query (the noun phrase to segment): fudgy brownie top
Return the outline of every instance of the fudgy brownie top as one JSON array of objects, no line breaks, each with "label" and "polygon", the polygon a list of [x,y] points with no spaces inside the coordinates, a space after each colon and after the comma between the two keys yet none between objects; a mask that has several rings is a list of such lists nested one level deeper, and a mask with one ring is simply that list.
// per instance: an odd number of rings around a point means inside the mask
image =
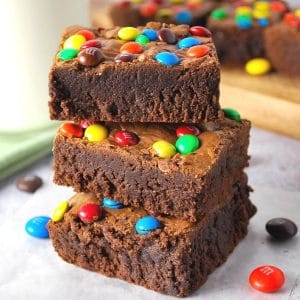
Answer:
[{"label": "fudgy brownie top", "polygon": [[255,26],[258,26],[263,28],[268,26],[281,20],[285,12],[289,10],[285,2],[281,1],[259,1],[238,1],[230,3],[227,3],[216,9],[210,14],[209,21],[209,26],[236,26],[242,30],[246,30],[250,29]]},{"label": "fudgy brownie top", "polygon": [[81,27],[75,26],[67,28],[63,35],[58,54],[55,60],[56,67],[62,67],[66,66],[82,70],[84,68],[95,74],[99,74],[108,66],[117,68],[118,65],[126,66],[130,67],[131,64],[141,65],[150,64],[162,64],[166,66],[171,66],[175,68],[188,68],[192,64],[204,66],[217,62],[217,57],[210,33],[206,28],[198,26],[190,27],[187,25],[169,25],[156,22],[150,22],[144,27],[116,27],[112,29],[86,29]]},{"label": "fudgy brownie top", "polygon": [[205,175],[218,160],[223,150],[230,144],[232,139],[242,131],[248,135],[250,126],[250,122],[245,120],[237,121],[226,119],[220,124],[212,123],[207,123],[206,128],[193,125],[187,125],[159,123],[111,123],[93,124],[84,129],[77,125],[70,123],[66,123],[62,125],[58,132],[57,139],[65,139],[72,143],[76,143],[86,151],[106,153],[113,153],[118,156],[124,157],[132,161],[140,160],[146,169],[149,163],[165,173],[178,172],[197,178]]}]

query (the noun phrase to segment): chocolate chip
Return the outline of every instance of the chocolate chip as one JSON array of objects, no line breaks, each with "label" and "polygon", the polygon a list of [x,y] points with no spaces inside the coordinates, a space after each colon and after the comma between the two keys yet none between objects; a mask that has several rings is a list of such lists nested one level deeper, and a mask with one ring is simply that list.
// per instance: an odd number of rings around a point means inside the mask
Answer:
[{"label": "chocolate chip", "polygon": [[297,227],[295,223],[292,221],[288,219],[284,218],[274,218],[270,220],[269,220],[266,225],[266,229],[269,234],[276,239],[281,240],[286,240],[291,238],[296,235],[297,231]]},{"label": "chocolate chip", "polygon": [[93,47],[89,47],[81,51],[78,55],[78,60],[81,65],[89,67],[92,67],[97,65],[105,60],[105,58],[101,50],[97,48]]},{"label": "chocolate chip", "polygon": [[37,176],[26,176],[22,178],[21,178],[16,182],[16,186],[19,190],[30,193],[34,193],[42,184],[43,183],[41,178]]},{"label": "chocolate chip", "polygon": [[175,44],[177,40],[176,41],[176,37],[173,31],[167,28],[164,28],[158,31],[158,37],[160,41],[165,42],[169,44]]},{"label": "chocolate chip", "polygon": [[115,60],[114,58],[115,62],[119,63],[124,62],[129,62],[133,61],[133,60],[135,57],[136,56],[131,54],[125,53],[121,54],[118,54],[115,58]]}]

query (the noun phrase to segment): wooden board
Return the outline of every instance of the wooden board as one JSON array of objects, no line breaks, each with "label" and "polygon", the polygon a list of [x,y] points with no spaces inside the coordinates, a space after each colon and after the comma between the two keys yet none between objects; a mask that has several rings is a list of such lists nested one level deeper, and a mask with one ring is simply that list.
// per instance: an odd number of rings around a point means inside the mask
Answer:
[{"label": "wooden board", "polygon": [[265,76],[250,76],[241,69],[235,69],[223,68],[221,82],[221,98],[220,102],[222,107],[231,107],[236,109],[241,113],[242,117],[246,118],[252,121],[255,126],[270,130],[299,139],[300,139],[300,78],[293,78],[285,77],[277,73],[273,73]]}]

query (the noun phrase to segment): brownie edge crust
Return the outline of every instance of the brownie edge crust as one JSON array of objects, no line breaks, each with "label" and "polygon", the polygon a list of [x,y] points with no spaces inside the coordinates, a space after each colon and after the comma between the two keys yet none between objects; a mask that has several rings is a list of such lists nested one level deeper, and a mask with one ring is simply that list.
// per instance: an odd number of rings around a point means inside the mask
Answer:
[{"label": "brownie edge crust", "polygon": [[147,214],[144,210],[128,208],[121,209],[117,213],[106,209],[104,219],[90,224],[85,224],[81,222],[77,214],[78,210],[78,203],[97,201],[95,197],[90,194],[77,194],[71,201],[71,210],[65,214],[64,219],[60,222],[55,223],[51,221],[48,225],[51,240],[55,249],[61,258],[68,262],[89,270],[101,273],[110,277],[116,277],[161,293],[182,297],[187,296],[204,284],[209,274],[225,261],[241,239],[245,237],[249,220],[255,213],[256,209],[249,200],[249,186],[236,184],[232,202],[224,208],[217,210],[197,223],[191,223],[183,220],[159,217],[163,227],[154,231],[146,236],[138,235],[134,230],[134,225],[138,218]]}]

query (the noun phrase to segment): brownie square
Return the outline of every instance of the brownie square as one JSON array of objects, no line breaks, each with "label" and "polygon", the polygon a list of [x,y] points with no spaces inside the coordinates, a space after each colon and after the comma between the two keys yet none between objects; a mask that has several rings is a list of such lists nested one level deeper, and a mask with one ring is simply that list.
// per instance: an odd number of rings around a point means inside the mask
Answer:
[{"label": "brownie square", "polygon": [[[171,30],[175,35],[176,44],[172,44],[158,40],[150,42],[142,47],[142,53],[130,55],[132,62],[116,62],[115,58],[120,52],[120,47],[124,46],[124,41],[118,38],[119,27],[110,30],[98,29],[93,31],[97,38],[101,43],[101,49],[89,48],[99,54],[98,58],[103,61],[92,67],[83,66],[79,61],[80,52],[77,57],[66,61],[55,57],[49,76],[49,88],[50,94],[49,107],[51,119],[80,121],[81,120],[121,122],[185,122],[196,123],[202,121],[215,120],[222,115],[219,104],[219,85],[220,75],[219,64],[214,46],[210,37],[192,36],[194,41],[208,47],[208,51],[204,56],[196,58],[187,57],[185,48],[178,48],[179,41],[191,36],[188,25],[169,25],[151,22],[145,27],[137,28],[141,34],[145,28],[158,31],[163,28]],[[156,55],[162,52],[170,52],[177,56],[177,65],[167,66],[155,60]],[[61,50],[66,39],[78,32],[82,28],[74,26],[64,32],[59,50]]]},{"label": "brownie square", "polygon": [[[288,9],[285,3],[280,1],[271,1],[267,2],[259,1],[253,1],[249,3],[237,1],[236,2],[228,3],[222,5],[212,12],[208,19],[207,26],[212,33],[213,39],[221,62],[234,65],[246,63],[249,59],[260,57],[265,57],[265,50],[264,31],[269,26],[280,21],[285,11]],[[262,9],[261,5],[265,5],[265,9]]]},{"label": "brownie square", "polygon": [[290,13],[285,16],[285,21],[274,25],[265,30],[265,34],[266,54],[267,58],[271,61],[272,66],[278,71],[292,76],[300,76],[300,16],[297,17],[294,13]]},{"label": "brownie square", "polygon": [[[60,185],[71,186],[78,192],[93,192],[99,198],[108,197],[127,205],[138,208],[142,208],[154,215],[166,215],[194,221],[200,218],[215,206],[222,205],[224,201],[230,201],[232,193],[232,185],[240,178],[244,168],[248,165],[248,156],[247,151],[249,140],[250,121],[244,120],[238,122],[226,119],[220,124],[212,124],[205,128],[199,125],[200,133],[198,137],[201,142],[201,147],[189,155],[176,154],[170,158],[161,158],[156,155],[151,145],[159,140],[164,140],[174,145],[176,140],[176,130],[181,124],[136,123],[104,123],[109,132],[108,138],[100,142],[90,142],[85,138],[71,138],[65,136],[59,131],[54,142],[54,182]],[[115,133],[124,130],[137,134],[140,142],[134,146],[122,147],[116,144],[114,140]]]},{"label": "brownie square", "polygon": [[208,275],[224,262],[238,243],[247,233],[247,227],[250,217],[257,211],[248,198],[249,189],[245,182],[237,182],[234,187],[234,192],[229,203],[222,208],[217,208],[200,221],[196,223],[165,217],[158,217],[162,226],[146,235],[140,235],[135,230],[135,224],[138,219],[146,215],[146,211],[129,208],[125,208],[117,210],[105,209],[104,218],[95,222],[87,224],[83,223],[78,216],[79,207],[84,203],[91,202],[99,203],[94,196],[87,194],[78,194],[70,200],[71,210],[65,214],[63,220],[59,222],[50,222],[48,226],[51,240],[55,249],[63,260],[89,270],[101,273],[107,276],[116,277],[165,294],[176,296],[187,296],[204,284]]}]

